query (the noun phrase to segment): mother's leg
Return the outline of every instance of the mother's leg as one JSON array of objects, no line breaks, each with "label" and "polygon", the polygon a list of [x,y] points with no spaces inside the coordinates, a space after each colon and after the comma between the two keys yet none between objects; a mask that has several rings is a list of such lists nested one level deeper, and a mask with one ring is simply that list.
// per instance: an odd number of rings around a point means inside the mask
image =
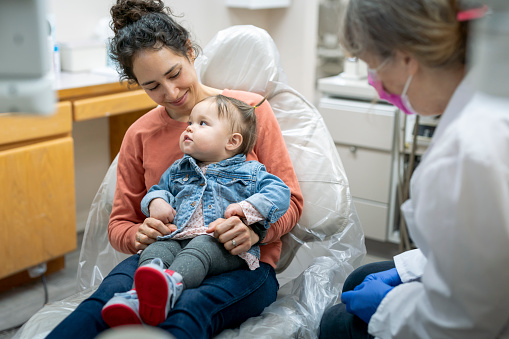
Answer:
[{"label": "mother's leg", "polygon": [[266,263],[260,263],[260,267],[255,270],[241,269],[206,278],[198,288],[185,290],[178,300],[175,306],[170,312],[166,321],[158,326],[168,331],[178,339],[187,338],[210,338],[224,329],[236,327],[249,318],[257,316],[269,305],[276,300],[278,285],[274,269]]},{"label": "mother's leg", "polygon": [[67,317],[49,334],[47,338],[95,338],[101,332],[108,328],[107,324],[102,320],[101,311],[104,305],[112,298],[115,293],[129,291],[133,285],[134,273],[138,266],[139,255],[133,255],[120,263],[115,267],[101,283],[98,288],[90,297],[85,300]]}]

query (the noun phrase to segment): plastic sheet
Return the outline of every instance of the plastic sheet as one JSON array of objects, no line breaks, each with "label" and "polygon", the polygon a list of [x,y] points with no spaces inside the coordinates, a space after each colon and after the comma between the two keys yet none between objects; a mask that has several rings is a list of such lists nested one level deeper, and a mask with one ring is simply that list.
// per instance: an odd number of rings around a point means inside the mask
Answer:
[{"label": "plastic sheet", "polygon": [[[263,311],[262,315],[248,320],[239,329],[223,331],[217,338],[248,338],[253,337],[287,338],[291,337],[316,338],[320,319],[325,309],[335,303],[340,293],[344,280],[353,269],[359,266],[365,254],[364,236],[351,196],[347,178],[332,139],[321,116],[315,107],[287,84],[286,76],[280,64],[278,51],[273,41],[266,31],[253,26],[234,26],[219,32],[205,48],[195,64],[200,80],[210,87],[237,89],[256,92],[267,96],[279,123],[304,196],[303,215],[293,230],[282,238],[283,246],[281,258],[276,271],[281,287],[277,301]],[[77,287],[80,291],[92,288],[100,283],[105,275],[126,256],[115,251],[108,242],[106,230],[116,181],[116,159],[112,164],[93,202],[85,231],[79,265]],[[37,313],[17,334],[15,338],[33,338],[48,332],[60,322],[83,298],[82,293],[63,301],[47,306]]]},{"label": "plastic sheet", "polygon": [[110,245],[106,228],[108,224],[111,211],[116,183],[116,175],[118,155],[117,155],[110,166],[104,179],[93,201],[88,217],[83,239],[79,260],[77,276],[77,290],[81,291],[90,287],[99,285],[107,274],[119,263],[130,255],[115,251],[111,245]]},{"label": "plastic sheet", "polygon": [[49,333],[55,327],[77,307],[80,303],[91,295],[95,291],[95,287],[93,287],[77,293],[67,298],[46,305],[26,322],[20,329],[13,338],[42,339],[46,337]]}]

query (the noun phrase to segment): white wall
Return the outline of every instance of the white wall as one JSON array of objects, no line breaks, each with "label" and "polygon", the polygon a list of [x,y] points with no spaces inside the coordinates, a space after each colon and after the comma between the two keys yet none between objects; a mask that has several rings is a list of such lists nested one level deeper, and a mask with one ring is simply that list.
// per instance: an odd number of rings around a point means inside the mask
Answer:
[{"label": "white wall", "polygon": [[113,0],[47,0],[48,12],[55,15],[56,37],[58,42],[67,42],[79,40],[89,39],[93,37],[97,24],[101,18],[109,16],[110,6],[116,2]]},{"label": "white wall", "polygon": [[269,11],[270,24],[267,30],[270,34],[278,47],[281,57],[281,61],[288,77],[289,84],[306,97],[310,102],[314,102],[315,88],[316,53],[318,21],[318,0],[292,0],[292,6],[286,9],[275,9]]},{"label": "white wall", "polygon": [[[218,31],[232,25],[247,24],[252,24],[267,30],[274,40],[279,49],[283,66],[287,74],[290,85],[312,101],[314,96],[315,76],[316,45],[318,21],[318,0],[292,0],[290,7],[281,9],[255,10],[232,8],[226,8],[224,0],[172,0],[165,0],[166,4],[171,7],[175,14],[183,15],[177,20],[190,30],[198,44],[204,47]],[[97,25],[100,19],[109,16],[109,9],[115,1],[111,0],[48,0],[49,11],[55,14],[56,20],[56,34],[58,42],[67,42],[92,38]]]},{"label": "white wall", "polygon": [[279,50],[283,67],[288,77],[289,84],[311,101],[314,99],[317,32],[318,24],[318,0],[292,0],[290,7],[286,8],[259,10],[254,10],[234,8],[226,8],[224,0],[195,0],[193,1],[165,1],[177,13],[185,14],[180,22],[192,32],[196,41],[203,46],[214,36],[216,32],[231,25],[250,24],[267,30],[274,40]]},{"label": "white wall", "polygon": [[296,89],[311,100],[313,101],[314,89],[315,64],[318,6],[318,0],[292,0],[291,7],[279,9],[255,10],[232,8],[227,8],[224,4],[224,0],[195,0],[193,1],[165,1],[178,14],[184,14],[181,23],[192,32],[196,41],[203,46],[214,36],[216,32],[231,25],[250,24],[263,28],[272,36],[281,54],[281,61],[287,74],[290,85]]},{"label": "white wall", "polygon": [[[191,31],[194,40],[203,47],[209,42],[218,31],[232,25],[249,24],[263,28],[272,36],[280,52],[282,65],[288,77],[289,84],[314,103],[316,46],[318,21],[318,0],[292,0],[291,7],[280,9],[254,10],[233,8],[226,8],[224,0],[165,0],[166,5],[170,6],[175,14],[182,16],[176,19]],[[108,119],[98,119],[93,121],[74,123],[75,153],[76,206],[78,228],[83,227],[91,203],[109,165],[108,130]],[[115,0],[47,0],[49,12],[55,15],[57,42],[67,42],[94,38],[96,27],[101,19],[109,16],[109,11]]]},{"label": "white wall", "polygon": [[176,19],[191,32],[196,42],[203,47],[209,42],[218,31],[233,25],[246,24],[251,24],[265,29],[268,25],[268,19],[267,10],[252,11],[248,10],[227,8],[224,4],[224,0],[202,0],[180,1],[170,1],[166,0],[166,4],[170,6],[175,15],[184,15]]}]

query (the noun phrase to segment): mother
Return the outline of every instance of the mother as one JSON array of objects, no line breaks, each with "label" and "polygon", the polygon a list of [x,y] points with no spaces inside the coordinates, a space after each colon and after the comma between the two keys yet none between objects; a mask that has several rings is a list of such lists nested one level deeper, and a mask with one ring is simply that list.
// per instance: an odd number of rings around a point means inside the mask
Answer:
[{"label": "mother", "polygon": [[[134,253],[145,248],[159,236],[169,234],[169,226],[155,219],[145,218],[140,208],[140,202],[149,188],[158,183],[161,175],[173,162],[182,156],[178,143],[180,134],[187,126],[188,116],[196,103],[209,96],[219,94],[237,98],[254,106],[262,97],[253,93],[208,87],[199,82],[193,65],[199,51],[191,42],[187,31],[172,19],[171,13],[160,0],[118,0],[111,10],[115,35],[111,45],[112,54],[120,66],[122,78],[141,86],[158,106],[135,122],[126,133],[119,153],[116,191],[108,231],[110,242],[115,249],[125,253]],[[290,209],[277,223],[271,226],[267,234],[261,229],[251,229],[237,217],[217,220],[215,235],[228,251],[235,255],[247,250],[255,243],[262,241],[260,267],[255,271],[239,270],[207,278],[199,288],[186,290],[170,312],[166,321],[159,326],[178,338],[208,338],[224,329],[237,326],[250,317],[256,316],[276,299],[278,287],[274,269],[279,259],[281,248],[280,237],[290,231],[300,218],[303,202],[297,179],[277,121],[268,103],[264,103],[257,112],[258,128],[258,141],[247,159],[261,161],[270,172],[278,176],[290,187],[292,194]],[[95,293],[54,329],[48,338],[94,337],[108,327],[101,318],[101,307],[117,292],[131,290],[139,256],[135,254],[118,265],[103,281]],[[237,247],[231,243],[234,237]]]}]

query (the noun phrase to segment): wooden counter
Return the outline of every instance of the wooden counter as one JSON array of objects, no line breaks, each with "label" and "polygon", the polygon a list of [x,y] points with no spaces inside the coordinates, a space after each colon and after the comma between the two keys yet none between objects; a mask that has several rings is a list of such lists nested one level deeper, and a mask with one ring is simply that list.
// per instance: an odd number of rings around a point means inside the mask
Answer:
[{"label": "wooden counter", "polygon": [[110,158],[114,158],[118,152],[123,137],[128,127],[142,115],[155,106],[154,102],[140,89],[121,84],[115,76],[82,73],[78,74],[62,73],[57,80],[56,88],[59,100],[55,114],[49,117],[24,116],[0,113],[0,188],[1,205],[0,213],[0,291],[28,280],[27,268],[48,261],[48,273],[64,267],[64,254],[76,249],[76,225],[73,141],[72,132],[72,123],[97,118],[108,117],[110,132]]},{"label": "wooden counter", "polygon": [[58,96],[60,101],[68,101],[72,103],[73,121],[83,121],[98,118],[108,117],[109,122],[110,156],[112,161],[120,149],[121,142],[128,127],[141,116],[156,106],[156,105],[143,90],[134,85],[128,85],[126,82],[120,83],[117,75],[82,73],[61,73],[57,82]]}]

